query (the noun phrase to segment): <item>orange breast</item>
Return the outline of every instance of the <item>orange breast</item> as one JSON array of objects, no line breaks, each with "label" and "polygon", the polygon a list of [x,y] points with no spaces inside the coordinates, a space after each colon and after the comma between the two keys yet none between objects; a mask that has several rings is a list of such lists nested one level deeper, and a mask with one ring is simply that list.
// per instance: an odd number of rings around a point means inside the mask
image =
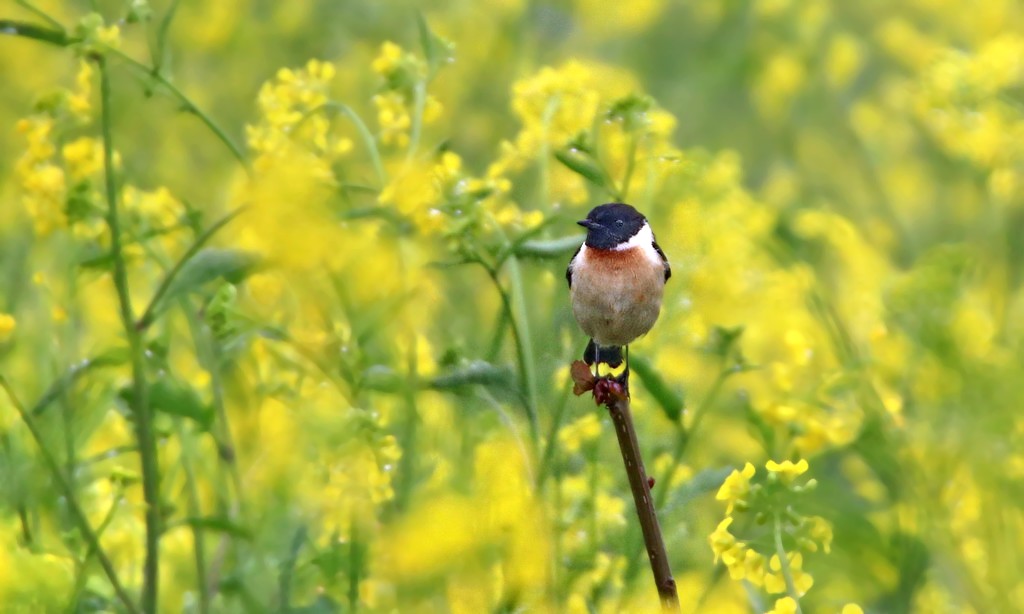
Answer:
[{"label": "orange breast", "polygon": [[662,299],[664,283],[664,269],[646,258],[639,248],[621,251],[588,249],[580,254],[586,259],[573,268],[572,302],[574,314],[583,331],[602,345],[625,345],[649,331],[657,319]]}]

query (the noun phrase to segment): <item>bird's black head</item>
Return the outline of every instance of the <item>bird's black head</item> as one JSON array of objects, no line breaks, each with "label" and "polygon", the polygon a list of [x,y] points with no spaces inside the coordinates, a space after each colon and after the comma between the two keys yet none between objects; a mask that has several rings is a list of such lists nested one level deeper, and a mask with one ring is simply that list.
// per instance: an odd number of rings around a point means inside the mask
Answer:
[{"label": "bird's black head", "polygon": [[621,203],[607,203],[592,209],[585,220],[580,220],[578,224],[588,229],[587,237],[585,242],[588,247],[600,249],[611,249],[626,242],[640,231],[646,222],[646,218],[630,205]]}]

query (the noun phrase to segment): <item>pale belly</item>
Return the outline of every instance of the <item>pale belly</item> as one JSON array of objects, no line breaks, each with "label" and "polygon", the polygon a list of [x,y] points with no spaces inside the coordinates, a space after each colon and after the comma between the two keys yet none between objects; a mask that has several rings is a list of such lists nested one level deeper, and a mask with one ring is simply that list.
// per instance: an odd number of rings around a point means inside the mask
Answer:
[{"label": "pale belly", "polygon": [[664,271],[648,267],[624,266],[601,274],[600,279],[589,277],[584,270],[575,269],[571,293],[574,314],[583,332],[595,340],[600,346],[625,346],[649,331],[657,320],[660,310],[664,286]]}]

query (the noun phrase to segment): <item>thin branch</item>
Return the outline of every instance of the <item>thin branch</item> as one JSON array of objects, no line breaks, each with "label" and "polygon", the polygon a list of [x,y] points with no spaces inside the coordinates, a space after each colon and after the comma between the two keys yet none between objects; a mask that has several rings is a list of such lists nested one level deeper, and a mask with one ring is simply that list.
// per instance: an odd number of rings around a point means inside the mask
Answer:
[{"label": "thin branch", "polygon": [[654,506],[630,409],[630,401],[626,395],[616,396],[608,402],[607,406],[614,425],[634,501],[663,612],[680,612],[680,605],[675,581],[672,575],[664,542]]},{"label": "thin branch", "polygon": [[251,169],[244,153],[240,147],[232,141],[224,129],[220,126],[206,113],[202,110],[156,68],[147,65],[134,59],[118,49],[111,47],[104,47],[105,52],[117,57],[131,67],[151,78],[165,88],[184,108],[188,112],[196,116],[229,150],[246,172],[251,174]]},{"label": "thin branch", "polygon": [[575,361],[572,365],[570,371],[574,384],[573,392],[578,395],[591,391],[595,402],[606,406],[612,419],[635,505],[654,579],[661,603],[663,612],[679,614],[680,607],[676,584],[673,577],[651,494],[650,487],[631,414],[628,391],[628,380],[609,377],[595,378],[588,365],[582,361]]},{"label": "thin branch", "polygon": [[23,37],[63,47],[65,47],[74,42],[63,30],[56,30],[22,21],[6,19],[0,19],[0,34],[4,34]]},{"label": "thin branch", "polygon": [[200,235],[176,263],[164,278],[154,294],[142,315],[135,324],[136,329],[141,331],[151,325],[154,320],[155,309],[182,269],[200,250],[212,237],[215,233],[229,223],[243,211],[245,207],[240,207],[228,213]]},{"label": "thin branch", "polygon": [[33,418],[16,396],[4,376],[0,374],[0,385],[29,431],[39,449],[43,460],[64,498],[74,521],[92,553],[94,552],[117,597],[128,612],[134,614],[139,611],[123,587],[112,563],[99,541],[69,484],[65,479],[59,463],[46,446],[42,434],[36,426]]},{"label": "thin branch", "polygon": [[777,555],[779,559],[781,571],[784,579],[788,595],[791,597],[796,605],[796,614],[802,614],[799,597],[792,574],[787,554],[784,548],[781,535],[782,531],[780,514],[776,513],[774,516],[774,541]]},{"label": "thin branch", "polygon": [[132,396],[130,404],[133,414],[141,464],[143,493],[145,505],[146,540],[142,598],[142,611],[156,613],[159,581],[159,544],[161,529],[159,492],[159,471],[156,444],[151,422],[152,417],[149,405],[141,334],[135,325],[128,283],[126,262],[124,257],[118,206],[118,191],[113,160],[111,97],[109,73],[104,56],[94,56],[94,60],[98,65],[101,84],[101,119],[103,138],[105,185],[108,207],[107,224],[109,228],[114,281],[117,292],[121,319],[130,347],[132,370]]},{"label": "thin branch", "polygon": [[57,29],[63,31],[64,29],[63,25],[53,17],[26,0],[16,0],[17,4],[22,7],[48,22]]}]

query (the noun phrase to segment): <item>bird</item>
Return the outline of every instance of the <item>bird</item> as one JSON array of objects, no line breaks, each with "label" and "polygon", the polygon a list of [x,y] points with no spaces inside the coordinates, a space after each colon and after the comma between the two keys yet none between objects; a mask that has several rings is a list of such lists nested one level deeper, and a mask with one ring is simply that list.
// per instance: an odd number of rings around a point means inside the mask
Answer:
[{"label": "bird", "polygon": [[592,209],[586,217],[577,223],[587,229],[587,236],[570,261],[566,270],[573,313],[581,329],[590,339],[584,353],[584,362],[595,367],[595,376],[599,376],[601,361],[614,368],[622,364],[622,347],[626,348],[626,365],[622,380],[627,383],[629,374],[628,345],[651,330],[659,316],[664,288],[672,273],[668,260],[657,242],[646,217],[629,204],[615,202],[600,205]]}]

